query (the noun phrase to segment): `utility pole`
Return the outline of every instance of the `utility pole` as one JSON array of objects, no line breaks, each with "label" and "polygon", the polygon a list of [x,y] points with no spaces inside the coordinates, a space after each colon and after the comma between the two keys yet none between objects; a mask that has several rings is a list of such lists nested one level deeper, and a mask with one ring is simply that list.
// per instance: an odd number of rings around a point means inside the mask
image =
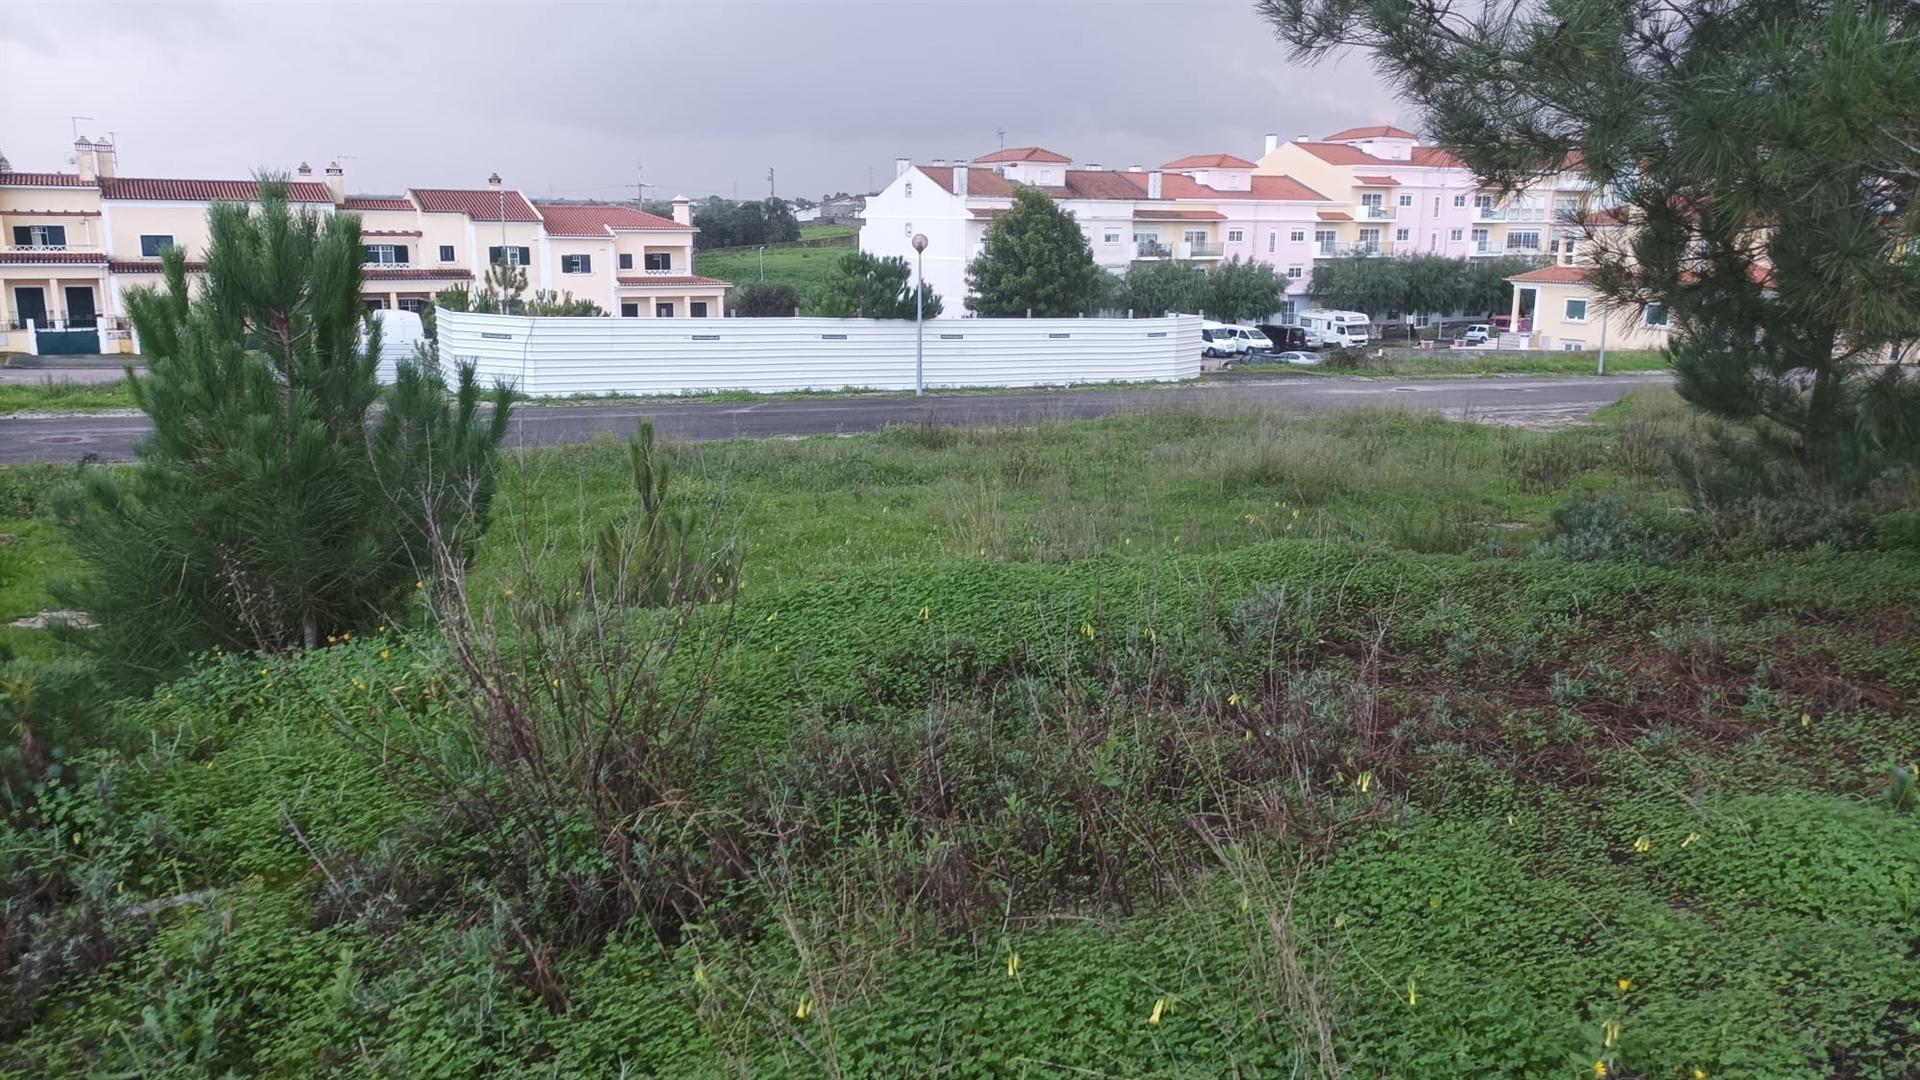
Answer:
[{"label": "utility pole", "polygon": [[770,166],[768,170],[767,179],[769,186],[769,199],[775,197],[775,173],[774,168]]},{"label": "utility pole", "polygon": [[636,203],[643,208],[645,200],[644,192],[645,188],[643,165],[636,161],[636,182],[634,186],[636,190]]}]

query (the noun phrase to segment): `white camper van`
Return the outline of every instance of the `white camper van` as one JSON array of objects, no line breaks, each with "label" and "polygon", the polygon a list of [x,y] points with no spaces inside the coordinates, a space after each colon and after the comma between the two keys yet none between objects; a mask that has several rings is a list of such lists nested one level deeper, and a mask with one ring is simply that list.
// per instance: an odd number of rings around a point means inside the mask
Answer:
[{"label": "white camper van", "polygon": [[1358,312],[1334,310],[1309,310],[1300,317],[1300,324],[1306,330],[1309,346],[1357,348],[1365,347],[1370,342],[1370,323],[1367,315]]}]

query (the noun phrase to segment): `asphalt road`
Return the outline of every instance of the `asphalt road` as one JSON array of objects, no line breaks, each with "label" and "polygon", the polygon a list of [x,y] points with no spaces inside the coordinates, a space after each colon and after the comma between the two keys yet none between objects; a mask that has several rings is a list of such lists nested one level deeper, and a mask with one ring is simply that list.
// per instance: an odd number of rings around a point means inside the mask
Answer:
[{"label": "asphalt road", "polygon": [[[1044,420],[1085,419],[1171,407],[1254,408],[1303,413],[1365,408],[1396,408],[1492,423],[1547,426],[1572,421],[1616,400],[1635,386],[1667,381],[1664,373],[1603,377],[1500,377],[1405,381],[1324,377],[1269,380],[1222,379],[1193,386],[1164,388],[935,395],[928,397],[829,397],[744,403],[565,405],[517,408],[510,443],[527,447],[586,442],[606,432],[624,437],[640,419],[652,419],[661,434],[689,441],[843,434],[874,431],[891,424],[930,422],[958,426],[1015,426]],[[91,455],[103,460],[130,459],[135,441],[148,429],[144,416],[114,415],[0,419],[0,465],[37,460],[72,461]]]}]

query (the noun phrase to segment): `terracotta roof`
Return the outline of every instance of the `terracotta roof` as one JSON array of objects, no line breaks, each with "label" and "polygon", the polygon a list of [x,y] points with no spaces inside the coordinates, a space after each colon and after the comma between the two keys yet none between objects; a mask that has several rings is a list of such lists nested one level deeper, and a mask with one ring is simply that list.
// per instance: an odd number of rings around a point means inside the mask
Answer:
[{"label": "terracotta roof", "polygon": [[1341,143],[1302,141],[1297,141],[1294,145],[1330,164],[1343,165],[1366,165],[1377,166],[1385,164],[1384,160],[1357,148]]},{"label": "terracotta roof", "polygon": [[1204,185],[1183,174],[1163,175],[1162,188],[1163,197],[1170,199],[1229,199],[1283,201],[1329,201],[1324,196],[1289,176],[1281,175],[1256,175],[1251,178],[1251,189],[1246,191],[1218,189]]},{"label": "terracotta roof", "polygon": [[79,264],[102,265],[107,263],[106,257],[103,253],[88,252],[43,251],[14,251],[0,253],[0,263],[37,265],[42,264]]},{"label": "terracotta roof", "polygon": [[470,280],[474,277],[471,271],[459,268],[378,268],[368,267],[363,270],[364,280],[377,281],[459,280]]},{"label": "terracotta roof", "polygon": [[1332,142],[1337,141],[1376,138],[1417,139],[1415,134],[1390,125],[1374,125],[1346,129],[1326,136],[1326,141]]},{"label": "terracotta roof", "polygon": [[1251,169],[1257,167],[1254,163],[1230,154],[1198,154],[1186,156],[1167,163],[1161,167],[1168,170],[1181,169],[1219,168],[1240,169]]},{"label": "terracotta roof", "polygon": [[624,276],[618,277],[618,284],[623,287],[636,287],[673,285],[677,286],[694,285],[719,286],[729,286],[732,282],[695,275],[650,275],[642,277],[634,277]]},{"label": "terracotta roof", "polygon": [[26,209],[4,211],[9,216],[36,217],[54,216],[59,217],[80,217],[89,218],[102,216],[100,212],[88,210],[60,210],[48,209],[44,210]]},{"label": "terracotta roof", "polygon": [[358,195],[347,197],[344,201],[344,209],[359,211],[411,211],[415,208],[412,202],[403,196],[380,196]]},{"label": "terracotta roof", "polygon": [[1508,282],[1536,284],[1584,284],[1591,273],[1591,268],[1550,265],[1541,267],[1507,278]]},{"label": "terracotta roof", "polygon": [[1034,162],[1067,164],[1071,162],[1072,158],[1038,147],[1019,147],[1002,149],[979,157],[974,160],[976,164],[985,164],[1026,161]]},{"label": "terracotta roof", "polygon": [[[1000,174],[997,170],[980,168],[968,168],[969,195],[983,197],[1012,197],[1017,186]],[[919,170],[931,180],[951,193],[952,189],[952,168],[944,166],[918,166]]]},{"label": "terracotta roof", "polygon": [[1348,213],[1339,211],[1327,211],[1323,210],[1317,212],[1318,219],[1322,221],[1331,222],[1354,221],[1352,215]]},{"label": "terracotta roof", "polygon": [[665,231],[692,231],[692,225],[682,225],[672,220],[625,206],[602,204],[543,204],[535,204],[549,234],[557,236],[607,237],[615,230]]},{"label": "terracotta roof", "polygon": [[1089,199],[1134,200],[1146,198],[1147,174],[1131,174],[1102,170],[1069,170],[1066,174],[1066,197]]},{"label": "terracotta roof", "polygon": [[1372,175],[1356,175],[1355,181],[1362,186],[1382,186],[1387,187],[1400,186],[1400,182],[1390,176]]},{"label": "terracotta roof", "polygon": [[8,172],[0,173],[0,186],[45,186],[68,187],[87,187],[94,186],[89,182],[83,182],[77,174],[21,172]]},{"label": "terracotta roof", "polygon": [[1415,146],[1411,153],[1411,164],[1421,167],[1434,168],[1465,168],[1464,163],[1447,151],[1438,148]]},{"label": "terracotta roof", "polygon": [[[259,199],[259,180],[209,180],[117,177],[100,181],[102,198],[117,200],[174,201],[200,202],[217,201],[251,201]],[[332,194],[325,184],[313,182],[292,182],[287,185],[288,199],[294,203],[332,203]]]},{"label": "terracotta roof", "polygon": [[1226,215],[1216,211],[1197,210],[1135,209],[1133,216],[1136,220],[1227,220]]},{"label": "terracotta roof", "polygon": [[1283,175],[1257,175],[1252,178],[1252,190],[1247,197],[1271,200],[1316,201],[1327,201],[1325,196],[1289,176]]},{"label": "terracotta roof", "polygon": [[363,230],[361,234],[364,237],[419,237],[424,234],[419,230]]},{"label": "terracotta roof", "polygon": [[[113,261],[109,263],[109,270],[116,274],[158,274],[164,270],[162,262],[157,259],[132,261]],[[188,260],[185,268],[190,272],[205,272],[205,262]]]},{"label": "terracotta roof", "polygon": [[[409,193],[423,211],[441,213],[461,213],[476,221],[501,221],[502,192],[491,189],[409,189]],[[518,191],[506,190],[504,194],[505,220],[536,223],[541,218]]]}]

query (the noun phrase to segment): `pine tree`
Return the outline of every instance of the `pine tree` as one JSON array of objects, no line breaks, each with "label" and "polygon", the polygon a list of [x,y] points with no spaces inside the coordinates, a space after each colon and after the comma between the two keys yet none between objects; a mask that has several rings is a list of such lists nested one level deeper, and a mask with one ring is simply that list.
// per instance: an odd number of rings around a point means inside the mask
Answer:
[{"label": "pine tree", "polygon": [[1571,166],[1627,209],[1624,242],[1589,233],[1582,250],[1594,254],[1594,288],[1617,309],[1663,308],[1671,326],[1668,351],[1683,397],[1710,414],[1743,423],[1803,480],[1839,493],[1858,491],[1889,467],[1914,464],[1920,448],[1920,384],[1873,362],[1904,359],[1920,335],[1920,261],[1913,258],[1920,170],[1920,30],[1914,6],[1688,0],[1627,6],[1607,0],[1569,0],[1538,6],[1459,6],[1428,0],[1260,0],[1261,11],[1302,56],[1350,46],[1370,51],[1404,95],[1421,107],[1432,135],[1495,187],[1512,190]]},{"label": "pine tree", "polygon": [[311,646],[388,621],[439,558],[465,558],[484,525],[510,399],[496,386],[488,416],[470,368],[463,370],[451,396],[436,369],[405,363],[376,425],[368,427],[377,400],[378,324],[367,322],[360,295],[362,254],[358,217],[290,209],[283,179],[262,178],[258,211],[243,204],[216,204],[210,211],[204,288],[195,296],[179,249],[164,254],[165,289],[133,293],[127,301],[151,374],[131,381],[133,396],[154,427],[125,476],[95,468],[55,497],[54,513],[89,566],[85,578],[56,587],[65,603],[89,612],[101,627],[85,635],[123,685],[162,678],[204,648],[275,650]]},{"label": "pine tree", "polygon": [[1074,317],[1091,311],[1110,288],[1109,276],[1094,262],[1088,241],[1071,214],[1061,209],[1047,194],[1029,186],[1016,191],[1012,211],[995,219],[986,230],[986,252],[972,261],[966,273],[973,294],[966,299],[966,307],[978,315],[1004,317]]},{"label": "pine tree", "polygon": [[[915,319],[916,301],[911,266],[905,258],[897,256],[882,258],[864,252],[850,251],[839,259],[807,305],[810,314],[828,317],[860,317],[878,319]],[[940,299],[931,289],[926,289],[922,314],[926,318],[937,318],[943,309]]]}]

